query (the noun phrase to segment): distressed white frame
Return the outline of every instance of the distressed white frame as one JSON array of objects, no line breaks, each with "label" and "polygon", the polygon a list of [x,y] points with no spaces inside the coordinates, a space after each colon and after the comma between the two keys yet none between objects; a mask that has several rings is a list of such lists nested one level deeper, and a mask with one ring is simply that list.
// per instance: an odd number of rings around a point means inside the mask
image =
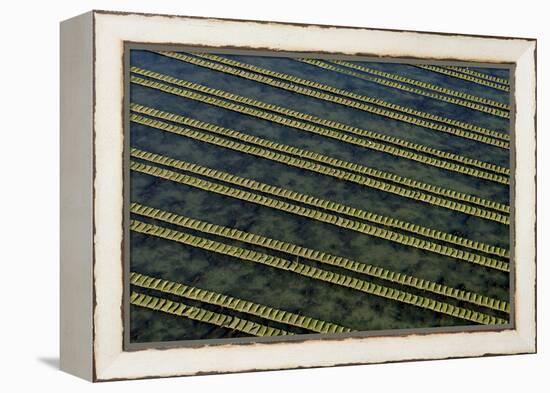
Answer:
[{"label": "distressed white frame", "polygon": [[[337,27],[311,26],[199,18],[99,12],[92,12],[93,26],[92,36],[95,60],[93,75],[94,100],[93,121],[94,198],[93,203],[93,292],[96,298],[93,306],[92,360],[86,353],[84,369],[91,367],[91,379],[86,372],[81,375],[92,380],[128,379],[156,376],[172,376],[208,373],[328,366],[333,365],[505,354],[536,352],[536,312],[535,308],[536,260],[535,236],[536,224],[536,166],[535,94],[536,82],[536,40],[497,38]],[[129,42],[210,46],[250,47],[298,52],[315,51],[395,57],[407,57],[466,61],[515,63],[515,123],[516,181],[515,206],[515,329],[496,332],[485,331],[398,336],[313,340],[294,342],[243,345],[231,344],[192,348],[152,349],[123,352],[123,319],[121,313],[123,290],[123,267],[122,263],[123,221],[123,53],[125,40]]]}]

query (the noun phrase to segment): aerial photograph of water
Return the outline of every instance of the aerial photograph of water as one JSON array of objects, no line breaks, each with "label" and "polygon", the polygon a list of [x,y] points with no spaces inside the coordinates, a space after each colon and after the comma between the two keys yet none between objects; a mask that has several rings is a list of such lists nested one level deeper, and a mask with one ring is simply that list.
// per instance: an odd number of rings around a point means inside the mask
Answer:
[{"label": "aerial photograph of water", "polygon": [[503,328],[510,325],[511,305],[510,215],[511,68],[497,65],[417,62],[360,58],[299,57],[289,54],[155,48],[151,46],[128,50],[126,119],[128,197],[126,201],[128,244],[127,272],[128,332],[129,343],[160,343],[269,337],[283,340],[289,336],[321,334],[339,335],[432,328]]}]

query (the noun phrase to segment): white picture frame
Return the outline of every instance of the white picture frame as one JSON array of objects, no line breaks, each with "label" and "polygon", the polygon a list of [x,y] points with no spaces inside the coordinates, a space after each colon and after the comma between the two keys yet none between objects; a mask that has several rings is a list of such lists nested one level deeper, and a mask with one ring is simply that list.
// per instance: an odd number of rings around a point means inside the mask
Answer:
[{"label": "white picture frame", "polygon": [[[536,351],[536,39],[489,37],[404,31],[205,18],[92,11],[61,23],[61,361],[61,369],[91,381],[98,381],[281,369],[528,353]],[[124,350],[123,296],[124,292],[123,188],[124,126],[124,43],[137,43],[255,49],[274,51],[331,53],[342,55],[513,64],[515,68],[513,84],[515,105],[513,149],[514,157],[513,207],[514,306],[512,327],[499,331],[467,331],[412,333],[358,337],[305,339],[301,341],[242,344],[207,345],[195,347]]]}]

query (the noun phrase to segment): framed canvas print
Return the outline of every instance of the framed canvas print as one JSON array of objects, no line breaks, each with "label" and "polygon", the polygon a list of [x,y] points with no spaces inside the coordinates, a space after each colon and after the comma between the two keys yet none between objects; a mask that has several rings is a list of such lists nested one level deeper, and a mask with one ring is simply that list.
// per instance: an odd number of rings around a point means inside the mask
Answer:
[{"label": "framed canvas print", "polygon": [[61,23],[61,369],[94,381],[464,357],[536,352],[536,166],[536,41],[532,39],[476,36],[94,11]]}]

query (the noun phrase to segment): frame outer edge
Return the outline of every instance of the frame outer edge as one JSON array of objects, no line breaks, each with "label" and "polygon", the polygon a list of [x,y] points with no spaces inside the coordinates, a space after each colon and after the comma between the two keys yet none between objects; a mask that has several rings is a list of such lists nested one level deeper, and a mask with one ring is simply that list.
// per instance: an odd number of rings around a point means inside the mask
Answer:
[{"label": "frame outer edge", "polygon": [[92,273],[93,255],[93,90],[93,13],[89,12],[60,23],[60,289],[60,369],[66,372],[89,381],[94,380],[93,363],[93,277]]},{"label": "frame outer edge", "polygon": [[515,214],[515,221],[520,230],[516,232],[515,240],[516,252],[516,275],[521,275],[516,285],[515,301],[523,307],[516,315],[516,328],[525,347],[525,353],[537,353],[537,218],[536,214],[537,198],[537,164],[536,160],[537,148],[537,64],[536,59],[537,41],[531,41],[526,47],[525,51],[517,60],[517,68],[521,67],[521,74],[515,77],[521,82],[516,90],[517,101],[523,102],[522,110],[517,112],[515,128],[518,135],[515,142],[518,154],[516,160],[516,188],[522,192],[517,192],[515,198],[515,206],[520,212]]}]

